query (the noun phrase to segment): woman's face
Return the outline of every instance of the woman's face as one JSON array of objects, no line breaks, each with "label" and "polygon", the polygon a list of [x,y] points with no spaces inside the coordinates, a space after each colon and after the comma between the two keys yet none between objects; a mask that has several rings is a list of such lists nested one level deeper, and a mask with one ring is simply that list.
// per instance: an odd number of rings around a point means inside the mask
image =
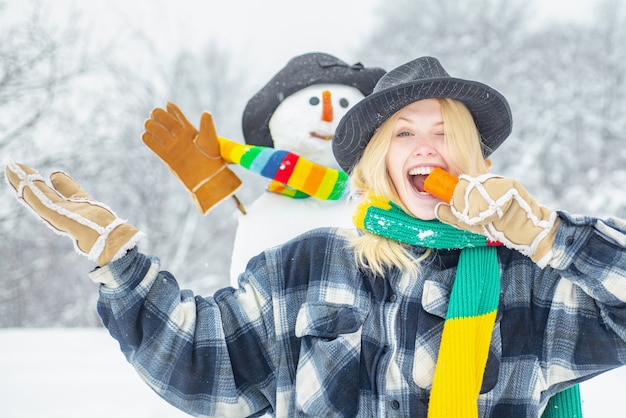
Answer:
[{"label": "woman's face", "polygon": [[400,116],[393,130],[389,148],[386,158],[386,162],[390,177],[403,203],[415,217],[425,220],[435,219],[435,206],[441,201],[423,190],[424,179],[436,166],[448,171],[447,155],[444,146],[444,129],[440,103],[435,99],[425,99],[408,105],[400,111]]}]

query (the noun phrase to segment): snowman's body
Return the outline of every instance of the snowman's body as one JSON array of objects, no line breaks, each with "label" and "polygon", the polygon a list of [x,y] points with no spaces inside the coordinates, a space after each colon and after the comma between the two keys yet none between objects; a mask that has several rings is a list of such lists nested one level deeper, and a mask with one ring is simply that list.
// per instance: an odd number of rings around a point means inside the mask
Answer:
[{"label": "snowman's body", "polygon": [[273,193],[266,192],[253,202],[248,209],[248,214],[240,217],[235,240],[231,263],[231,279],[233,286],[236,286],[236,280],[238,276],[244,269],[250,259],[265,249],[281,244],[298,235],[314,228],[329,226],[354,227],[351,220],[354,209],[354,203],[345,200],[339,201],[322,201],[314,198],[300,199],[294,199]]},{"label": "snowman's body", "polygon": [[[321,200],[311,197],[300,199],[269,192],[265,192],[247,208],[247,214],[240,217],[235,239],[231,263],[231,284],[237,287],[237,278],[244,270],[250,258],[266,249],[285,242],[302,233],[318,227],[331,226],[352,227],[352,216],[356,204],[355,200],[341,200],[337,201]],[[309,86],[290,95],[275,110],[269,122],[269,129],[276,149],[289,151],[314,163],[339,170],[331,148],[331,138],[339,121],[349,108],[365,96],[355,87],[339,84],[319,84]],[[330,92],[332,107],[332,117],[328,117],[328,109],[324,110],[323,91]]]}]

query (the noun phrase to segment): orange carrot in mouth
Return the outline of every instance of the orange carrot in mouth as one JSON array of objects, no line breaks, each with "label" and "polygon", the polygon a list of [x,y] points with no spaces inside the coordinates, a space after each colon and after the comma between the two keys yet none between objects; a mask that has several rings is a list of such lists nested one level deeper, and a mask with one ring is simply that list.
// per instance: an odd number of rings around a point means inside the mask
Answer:
[{"label": "orange carrot in mouth", "polygon": [[322,92],[322,120],[326,122],[331,122],[333,119],[333,108],[331,98],[331,92],[327,90]]},{"label": "orange carrot in mouth", "polygon": [[457,177],[440,168],[436,168],[426,177],[424,184],[424,190],[434,196],[444,201],[449,203],[452,199],[455,187],[459,181]]}]

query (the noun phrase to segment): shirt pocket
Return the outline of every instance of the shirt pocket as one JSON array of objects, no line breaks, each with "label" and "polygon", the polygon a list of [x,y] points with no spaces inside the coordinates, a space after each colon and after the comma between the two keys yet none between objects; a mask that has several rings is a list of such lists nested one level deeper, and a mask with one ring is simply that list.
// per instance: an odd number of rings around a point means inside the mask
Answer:
[{"label": "shirt pocket", "polygon": [[302,340],[296,374],[295,399],[297,410],[308,416],[325,416],[349,417],[357,415],[359,402],[359,378],[362,328],[365,315],[359,308],[349,305],[336,305],[321,302],[303,304],[297,315],[295,334]]},{"label": "shirt pocket", "polygon": [[[412,377],[417,386],[423,389],[431,390],[441,338],[450,296],[450,289],[442,283],[426,280],[424,284],[422,298],[422,310],[418,318],[418,322],[413,363]],[[501,309],[498,309],[491,339],[488,357],[480,393],[484,394],[491,391],[495,386],[498,380],[502,351],[500,327]]]}]

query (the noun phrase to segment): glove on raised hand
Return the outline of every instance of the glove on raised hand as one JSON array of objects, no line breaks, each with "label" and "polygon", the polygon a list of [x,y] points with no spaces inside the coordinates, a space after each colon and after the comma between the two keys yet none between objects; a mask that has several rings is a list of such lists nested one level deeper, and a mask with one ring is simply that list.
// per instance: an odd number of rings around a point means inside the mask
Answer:
[{"label": "glove on raised hand", "polygon": [[154,109],[145,124],[145,131],[142,137],[144,143],[163,160],[170,169],[182,182],[191,195],[201,213],[206,214],[212,207],[228,197],[233,196],[235,192],[241,185],[241,181],[227,166],[220,154],[220,148],[211,114],[205,111],[201,116],[199,132],[186,118],[177,106],[168,102],[166,106],[166,110],[159,108]]},{"label": "glove on raised hand", "polygon": [[485,174],[475,178],[465,175],[460,176],[450,204],[439,203],[435,211],[438,219],[459,228],[484,235],[494,241],[498,241],[507,247],[514,249],[529,257],[542,268],[546,266],[550,260],[559,219],[554,211],[538,204],[517,181],[489,174]]},{"label": "glove on raised hand", "polygon": [[139,230],[120,219],[105,205],[95,201],[67,174],[60,172],[53,173],[50,177],[51,185],[47,184],[40,174],[26,165],[10,162],[4,169],[8,181],[15,191],[17,199],[26,205],[54,231],[62,235],[66,235],[73,239],[76,250],[101,266],[122,257],[128,250],[132,248],[143,234]]}]

